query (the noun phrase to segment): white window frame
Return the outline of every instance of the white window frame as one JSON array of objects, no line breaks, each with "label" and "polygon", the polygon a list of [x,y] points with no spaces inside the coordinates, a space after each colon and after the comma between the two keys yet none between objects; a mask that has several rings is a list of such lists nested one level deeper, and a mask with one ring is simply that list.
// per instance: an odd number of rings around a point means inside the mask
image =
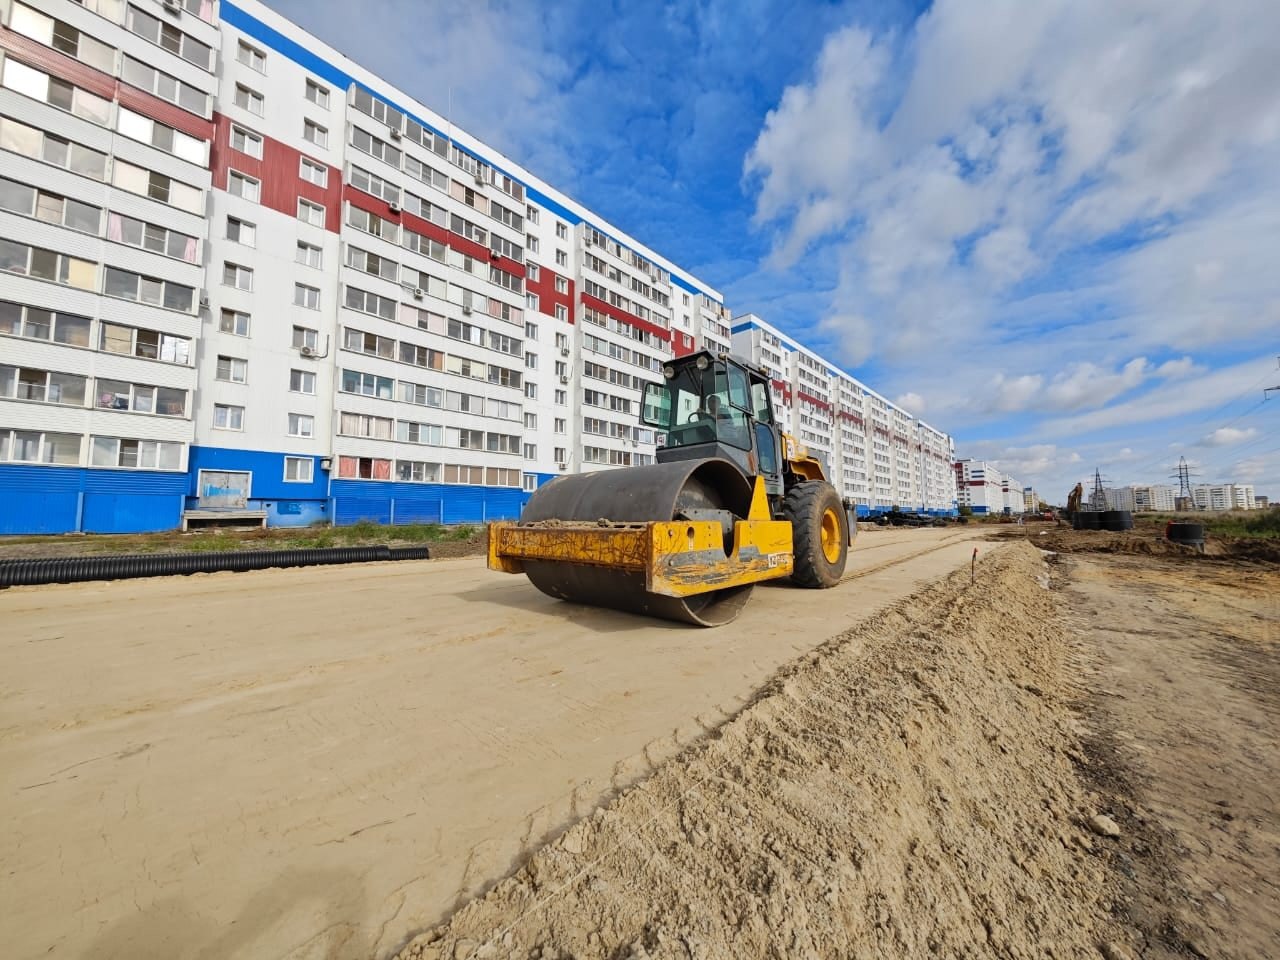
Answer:
[{"label": "white window frame", "polygon": [[323,247],[299,240],[296,245],[295,263],[317,269],[322,269],[323,257]]},{"label": "white window frame", "polygon": [[[295,456],[284,456],[283,461],[283,482],[292,483],[313,483],[314,477],[315,461],[313,457]],[[291,462],[298,465],[306,463],[306,478],[299,476],[289,477]]]},{"label": "white window frame", "polygon": [[[315,396],[317,380],[314,372],[295,368],[290,370],[289,391],[300,395]],[[298,386],[294,388],[295,375],[298,380]],[[309,377],[310,390],[306,389]]]},{"label": "white window frame", "polygon": [[236,61],[261,74],[265,74],[266,53],[240,39],[238,45]]},{"label": "white window frame", "polygon": [[[315,435],[315,419],[314,415],[291,412],[287,414],[286,435],[292,438],[313,439]],[[296,433],[294,430],[294,422],[296,418],[298,429]]]},{"label": "white window frame", "polygon": [[300,157],[299,178],[321,188],[327,188],[329,170],[327,166],[304,156]]},{"label": "white window frame", "polygon": [[[298,199],[297,219],[309,225],[324,228],[327,218],[327,210],[325,206],[304,198]],[[318,214],[319,218],[318,224],[313,217]],[[304,218],[304,211],[307,212]]]},{"label": "white window frame", "polygon": [[[260,203],[261,191],[261,181],[257,178],[233,169],[228,169],[228,193],[254,203]],[[245,188],[252,188],[252,198],[242,193],[230,189],[233,181],[243,184]]]},{"label": "white window frame", "polygon": [[[303,139],[322,149],[328,149],[329,132],[328,128],[311,120],[308,118],[304,118],[304,124]],[[314,132],[315,136],[309,135]]]},{"label": "white window frame", "polygon": [[[262,159],[264,139],[261,135],[238,124],[233,124],[230,129],[228,141],[232,150],[257,159]],[[237,135],[242,139],[243,146],[236,146]]]},{"label": "white window frame", "polygon": [[[265,111],[265,99],[262,93],[237,82],[233,95],[233,103],[238,107],[255,116],[262,117]],[[243,92],[245,103],[239,103]]]},{"label": "white window frame", "polygon": [[[215,404],[212,425],[213,429],[225,430],[243,433],[245,408],[241,405],[229,404]],[[219,424],[219,413],[226,410],[226,424]],[[233,426],[236,410],[239,414],[239,426]]]},{"label": "white window frame", "polygon": [[[304,87],[304,98],[308,101],[323,109],[329,109],[330,97],[330,89],[311,78],[307,78]],[[312,91],[316,93],[312,97]]]}]

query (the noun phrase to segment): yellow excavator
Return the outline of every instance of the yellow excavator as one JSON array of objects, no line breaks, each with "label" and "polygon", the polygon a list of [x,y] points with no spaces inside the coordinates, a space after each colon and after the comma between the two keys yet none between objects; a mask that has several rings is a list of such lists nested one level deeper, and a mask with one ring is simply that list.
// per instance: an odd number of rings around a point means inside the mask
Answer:
[{"label": "yellow excavator", "polygon": [[827,480],[823,464],[776,424],[770,378],[764,370],[734,357],[703,351],[664,363],[663,382],[645,385],[639,420],[666,437],[654,464],[559,477],[537,488],[517,521],[489,524],[488,566],[493,570],[526,574],[536,587],[551,597],[705,626],[730,623],[744,607],[754,583],[786,577],[806,588],[830,588],[840,581],[856,531],[856,511]]}]

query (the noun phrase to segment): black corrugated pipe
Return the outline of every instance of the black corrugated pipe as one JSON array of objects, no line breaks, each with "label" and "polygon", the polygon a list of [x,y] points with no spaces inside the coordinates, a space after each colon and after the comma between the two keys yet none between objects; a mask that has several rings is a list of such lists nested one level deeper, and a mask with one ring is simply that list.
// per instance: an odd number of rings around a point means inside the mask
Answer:
[{"label": "black corrugated pipe", "polygon": [[393,549],[385,545],[288,550],[234,551],[207,553],[153,554],[115,556],[15,559],[0,560],[0,587],[109,580],[230,571],[247,571],[264,569],[411,559],[429,559],[429,547],[416,546]]}]

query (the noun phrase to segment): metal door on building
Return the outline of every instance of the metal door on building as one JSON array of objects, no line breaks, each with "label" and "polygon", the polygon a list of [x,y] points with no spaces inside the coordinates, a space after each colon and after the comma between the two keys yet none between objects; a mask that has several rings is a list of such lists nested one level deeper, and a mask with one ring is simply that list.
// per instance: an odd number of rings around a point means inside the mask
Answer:
[{"label": "metal door on building", "polygon": [[251,476],[251,472],[240,472],[201,470],[199,474],[199,485],[198,496],[200,509],[228,510],[245,508],[249,499]]}]

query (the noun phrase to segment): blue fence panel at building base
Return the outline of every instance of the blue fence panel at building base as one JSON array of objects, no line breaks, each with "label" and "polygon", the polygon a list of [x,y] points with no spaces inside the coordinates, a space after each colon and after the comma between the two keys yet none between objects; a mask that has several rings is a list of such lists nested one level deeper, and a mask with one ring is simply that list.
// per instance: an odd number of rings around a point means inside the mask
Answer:
[{"label": "blue fence panel at building base", "polygon": [[128,533],[170,530],[181,525],[182,497],[173,495],[86,493],[84,500],[82,528],[85,533]]},{"label": "blue fence panel at building base", "polygon": [[0,534],[52,534],[76,532],[131,533],[173,529],[180,524],[183,495],[189,480],[186,473],[89,469],[77,467],[4,465],[0,467]]},{"label": "blue fence panel at building base", "polygon": [[58,534],[76,531],[80,496],[77,492],[16,490],[0,489],[0,534]]},{"label": "blue fence panel at building base", "polygon": [[443,500],[436,498],[428,499],[394,498],[394,514],[392,522],[396,524],[425,523],[443,523]]},{"label": "blue fence panel at building base", "polygon": [[365,520],[380,523],[424,523],[467,524],[503,519],[517,519],[529,495],[517,488],[435,484],[419,484],[358,480],[333,480],[334,524],[345,525]]}]

